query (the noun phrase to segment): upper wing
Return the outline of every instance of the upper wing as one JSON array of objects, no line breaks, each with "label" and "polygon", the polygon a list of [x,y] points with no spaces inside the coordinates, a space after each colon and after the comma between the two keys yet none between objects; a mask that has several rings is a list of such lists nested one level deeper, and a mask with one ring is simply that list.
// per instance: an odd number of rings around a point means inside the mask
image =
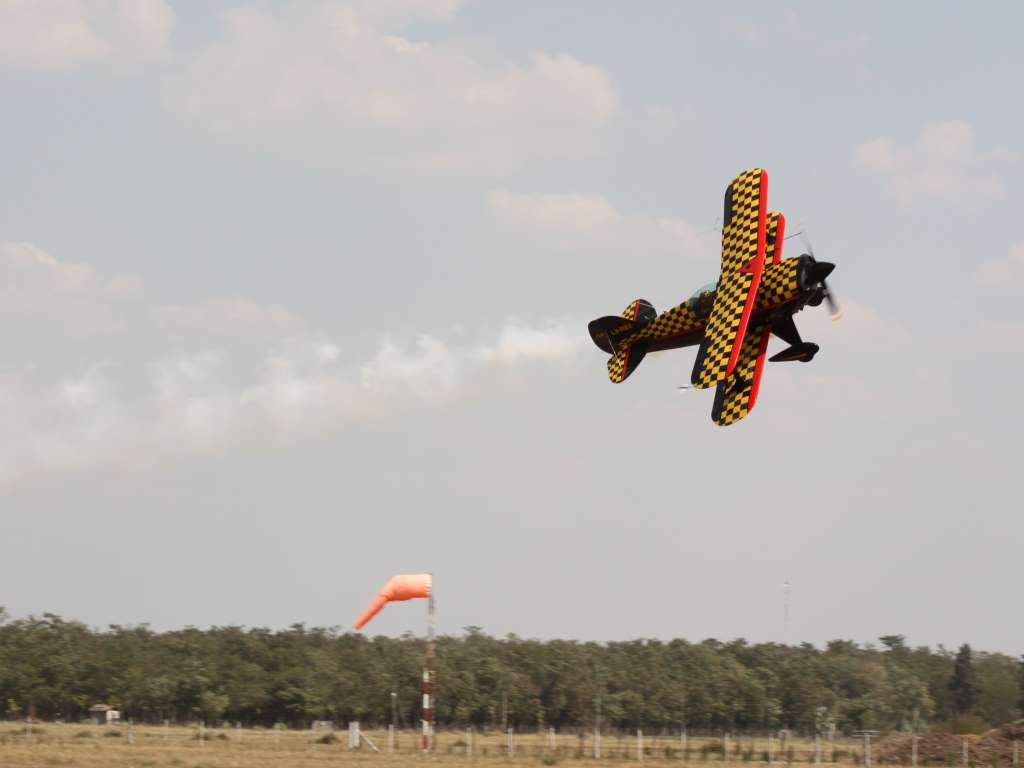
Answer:
[{"label": "upper wing", "polygon": [[705,388],[717,383],[733,373],[739,358],[747,325],[752,311],[765,259],[766,235],[765,225],[767,194],[767,173],[760,168],[744,171],[732,181],[726,192],[722,236],[722,258],[721,271],[713,307],[691,377],[692,384],[698,388]]},{"label": "upper wing", "polygon": [[[712,419],[717,425],[726,426],[740,420],[752,410],[756,401],[771,331],[770,323],[763,322],[755,326],[748,327],[733,375],[718,383],[712,411]],[[772,263],[778,263],[781,259],[785,228],[785,218],[780,212],[772,212],[767,215],[766,226],[766,238]]]}]

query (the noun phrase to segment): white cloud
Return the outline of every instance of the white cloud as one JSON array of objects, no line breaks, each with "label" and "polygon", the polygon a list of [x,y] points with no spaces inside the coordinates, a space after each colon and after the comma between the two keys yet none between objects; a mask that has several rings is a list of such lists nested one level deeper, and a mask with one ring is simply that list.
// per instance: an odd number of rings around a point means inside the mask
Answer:
[{"label": "white cloud", "polygon": [[964,207],[978,206],[1005,198],[1004,184],[997,167],[1013,160],[1013,155],[1006,150],[998,148],[989,152],[981,152],[977,149],[973,127],[966,121],[953,120],[926,125],[914,143],[903,148],[891,137],[880,137],[856,146],[854,153],[854,164],[884,180],[886,195],[901,204],[908,205],[920,202],[937,201]]},{"label": "white cloud", "polygon": [[276,306],[265,307],[248,298],[235,296],[231,297],[219,297],[197,305],[166,305],[156,309],[158,320],[170,330],[189,333],[199,333],[216,336],[254,336],[258,337],[295,336],[301,335],[305,328],[303,321],[282,307]]},{"label": "white cloud", "polygon": [[1024,294],[1024,243],[1020,243],[1011,247],[1005,259],[987,261],[981,266],[976,274],[977,284],[981,287],[996,292]]},{"label": "white cloud", "polygon": [[744,46],[758,46],[762,47],[778,45],[780,41],[799,42],[807,46],[821,47],[818,43],[818,37],[822,34],[821,30],[816,29],[812,19],[795,11],[789,11],[781,14],[774,11],[759,18],[747,15],[741,20],[732,17],[725,25],[725,30]]},{"label": "white cloud", "polygon": [[489,192],[489,202],[492,212],[502,221],[513,226],[583,235],[599,235],[607,232],[614,226],[620,223],[623,217],[604,196],[593,194],[518,194],[501,189]]},{"label": "white cloud", "polygon": [[462,0],[356,0],[352,4],[361,16],[372,19],[375,23],[384,23],[399,24],[421,17],[443,20],[451,17],[462,4]]},{"label": "white cloud", "polygon": [[490,211],[496,221],[521,237],[553,238],[579,242],[588,249],[597,243],[621,253],[659,251],[682,253],[688,256],[706,255],[715,248],[713,241],[718,237],[709,231],[702,232],[682,218],[621,213],[605,196],[597,194],[559,193],[516,193],[501,188],[489,192],[488,200]]},{"label": "white cloud", "polygon": [[439,20],[455,11],[456,3],[428,0],[418,3],[389,3],[385,8],[366,3],[293,2],[271,13],[241,8],[224,15],[224,36],[198,55],[168,86],[168,101],[176,111],[205,131],[322,165],[413,171],[482,174],[506,171],[549,158],[586,156],[602,144],[604,128],[616,110],[616,98],[609,80],[601,70],[565,54],[535,52],[524,62],[492,61],[456,42],[420,42],[393,34],[402,17],[419,10]]},{"label": "white cloud", "polygon": [[49,70],[60,70],[95,61],[146,61],[165,54],[174,21],[173,11],[164,0],[0,0],[0,62],[23,68]]},{"label": "white cloud", "polygon": [[99,276],[91,265],[60,261],[36,246],[22,242],[0,242],[0,319],[9,324],[14,319],[31,322],[35,327],[50,327],[72,336],[114,332],[123,328],[124,323],[120,308],[137,298],[142,288],[137,281],[127,277],[106,278]]},{"label": "white cloud", "polygon": [[[66,472],[137,473],[180,460],[301,440],[342,427],[354,420],[380,419],[409,405],[450,408],[453,401],[491,383],[509,367],[525,361],[548,362],[573,359],[580,343],[582,324],[550,324],[538,330],[524,323],[509,323],[490,338],[451,343],[423,334],[409,346],[386,336],[368,360],[343,352],[353,341],[333,341],[311,331],[302,320],[281,307],[267,307],[242,297],[215,298],[198,305],[160,305],[147,301],[137,281],[107,278],[89,265],[62,262],[28,243],[0,243],[0,279],[3,321],[0,338],[6,356],[0,374],[0,487],[50,481]],[[45,318],[60,344],[40,341],[41,320]],[[81,325],[105,332],[84,334]],[[76,358],[65,355],[70,340]]]},{"label": "white cloud", "polygon": [[495,345],[481,348],[477,354],[478,359],[489,364],[513,365],[527,360],[562,361],[573,359],[582,348],[590,344],[582,322],[574,323],[565,322],[545,329],[532,328],[514,323],[507,324],[500,333]]},{"label": "white cloud", "polygon": [[692,110],[681,110],[665,104],[654,104],[648,106],[643,113],[644,126],[649,134],[659,139],[666,139],[677,138],[680,132],[694,122],[694,114]]},{"label": "white cloud", "polygon": [[446,345],[437,339],[427,336],[421,336],[412,352],[405,351],[388,338],[384,339],[376,355],[361,367],[361,382],[364,390],[375,395],[408,394],[427,400],[442,400],[456,395],[459,383],[459,370],[454,354]]}]

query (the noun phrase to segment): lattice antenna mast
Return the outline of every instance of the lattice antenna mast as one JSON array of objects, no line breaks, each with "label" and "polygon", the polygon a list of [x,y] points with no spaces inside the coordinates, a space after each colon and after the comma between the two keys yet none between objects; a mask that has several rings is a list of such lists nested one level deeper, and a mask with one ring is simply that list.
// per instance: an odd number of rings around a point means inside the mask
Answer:
[{"label": "lattice antenna mast", "polygon": [[784,638],[785,644],[789,646],[790,640],[790,634],[789,630],[790,622],[790,605],[791,585],[788,579],[784,582],[783,589],[783,610]]}]

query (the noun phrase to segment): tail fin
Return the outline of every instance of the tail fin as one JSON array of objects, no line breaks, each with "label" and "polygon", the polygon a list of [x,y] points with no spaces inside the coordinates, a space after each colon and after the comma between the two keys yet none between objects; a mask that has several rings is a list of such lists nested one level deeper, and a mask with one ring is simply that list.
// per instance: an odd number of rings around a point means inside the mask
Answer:
[{"label": "tail fin", "polygon": [[619,383],[625,380],[639,364],[646,354],[650,346],[650,340],[643,339],[624,346],[615,353],[609,360],[607,365],[609,378],[613,383]]},{"label": "tail fin", "polygon": [[650,339],[635,338],[647,325],[657,317],[657,312],[651,303],[643,299],[636,299],[628,305],[621,316],[607,316],[591,321],[587,327],[595,344],[604,351],[612,355],[607,364],[610,381],[618,383],[626,379],[639,364],[650,348]]},{"label": "tail fin", "polygon": [[628,305],[622,313],[622,317],[633,320],[638,320],[645,323],[654,320],[657,316],[657,312],[653,305],[648,301],[644,299],[636,299]]},{"label": "tail fin", "polygon": [[591,321],[588,325],[588,329],[593,341],[600,349],[614,355],[620,348],[623,342],[640,331],[648,324],[644,321],[627,319],[617,316],[607,316]]}]

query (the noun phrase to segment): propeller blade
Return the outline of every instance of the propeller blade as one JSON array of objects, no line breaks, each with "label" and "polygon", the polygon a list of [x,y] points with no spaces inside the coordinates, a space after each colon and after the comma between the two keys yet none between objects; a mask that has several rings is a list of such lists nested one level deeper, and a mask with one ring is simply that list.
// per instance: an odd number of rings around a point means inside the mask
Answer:
[{"label": "propeller blade", "polygon": [[824,281],[821,282],[825,292],[824,296],[829,308],[831,320],[836,321],[842,318],[843,314],[841,309],[839,308],[838,303],[833,295],[831,290]]},{"label": "propeller blade", "polygon": [[[828,305],[831,319],[837,321],[842,318],[843,314],[831,290],[828,286],[823,277],[820,282],[824,290],[824,297]],[[814,253],[813,247],[805,231],[802,228],[799,234],[806,250],[808,254],[816,261]],[[827,276],[835,266],[830,264],[825,274]]]},{"label": "propeller blade", "polygon": [[808,254],[815,259],[813,247],[805,231],[802,228],[799,234],[806,250]]}]

